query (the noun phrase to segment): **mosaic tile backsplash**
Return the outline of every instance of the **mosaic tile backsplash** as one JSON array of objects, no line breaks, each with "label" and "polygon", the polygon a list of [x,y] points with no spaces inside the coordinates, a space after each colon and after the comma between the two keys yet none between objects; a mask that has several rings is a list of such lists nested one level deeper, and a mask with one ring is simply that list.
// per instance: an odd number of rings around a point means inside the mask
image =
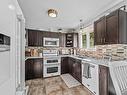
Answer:
[{"label": "mosaic tile backsplash", "polygon": [[84,56],[88,56],[98,58],[103,58],[107,56],[111,57],[113,60],[117,60],[126,59],[127,57],[127,45],[119,44],[115,44],[113,45],[100,45],[95,47],[96,49],[95,50],[91,50],[79,49],[77,51],[78,54]]},{"label": "mosaic tile backsplash", "polygon": [[[113,45],[99,45],[94,48],[96,49],[92,49],[88,50],[90,49],[78,48],[69,48],[63,47],[55,48],[53,49],[58,49],[60,54],[75,54],[75,51],[77,55],[83,56],[87,56],[99,59],[101,58],[108,57],[106,56],[112,57],[113,60],[120,60],[127,59],[127,45],[125,44],[115,44]],[[27,47],[26,50],[26,56],[29,56],[29,53],[27,52],[36,51],[34,55],[34,52],[32,56],[36,55],[37,56],[40,54],[38,53],[42,53],[43,49],[50,49],[52,50],[53,48],[35,47]]]}]

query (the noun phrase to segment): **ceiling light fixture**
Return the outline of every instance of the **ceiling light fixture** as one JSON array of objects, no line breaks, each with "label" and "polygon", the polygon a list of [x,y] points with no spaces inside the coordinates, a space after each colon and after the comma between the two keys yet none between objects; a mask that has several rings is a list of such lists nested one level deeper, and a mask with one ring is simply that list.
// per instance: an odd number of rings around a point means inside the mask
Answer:
[{"label": "ceiling light fixture", "polygon": [[80,19],[80,24],[79,27],[81,31],[83,28],[83,21],[84,20]]},{"label": "ceiling light fixture", "polygon": [[48,16],[54,18],[56,18],[58,14],[56,10],[52,9],[49,9],[48,12]]}]

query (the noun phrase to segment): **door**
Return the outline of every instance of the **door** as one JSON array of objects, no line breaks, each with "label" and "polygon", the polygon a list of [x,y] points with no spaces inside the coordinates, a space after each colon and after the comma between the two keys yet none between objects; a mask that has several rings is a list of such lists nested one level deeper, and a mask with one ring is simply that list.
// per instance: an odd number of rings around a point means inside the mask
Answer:
[{"label": "door", "polygon": [[117,44],[119,40],[118,39],[118,11],[114,11],[116,12],[113,12],[106,17],[106,39],[107,37],[106,42],[108,42],[110,44]]},{"label": "door", "polygon": [[95,45],[100,45],[104,44],[104,35],[106,30],[105,27],[106,27],[105,22],[105,17],[103,17],[101,18],[94,23],[94,29],[95,41],[94,39],[95,43],[94,41]]}]

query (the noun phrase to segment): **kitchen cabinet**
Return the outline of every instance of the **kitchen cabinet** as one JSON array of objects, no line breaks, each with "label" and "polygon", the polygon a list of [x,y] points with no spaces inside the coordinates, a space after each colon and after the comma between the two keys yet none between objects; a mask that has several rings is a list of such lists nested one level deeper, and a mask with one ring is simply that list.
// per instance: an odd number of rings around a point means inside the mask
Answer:
[{"label": "kitchen cabinet", "polygon": [[82,71],[81,64],[81,60],[76,59],[71,57],[62,57],[61,60],[61,74],[64,74],[69,73],[70,74],[76,79],[80,82],[82,83]]},{"label": "kitchen cabinet", "polygon": [[43,33],[41,31],[29,30],[28,31],[28,46],[42,46],[43,44],[42,40],[43,42]]},{"label": "kitchen cabinet", "polygon": [[99,95],[116,95],[116,93],[112,80],[110,75],[109,68],[105,66],[100,65],[99,68]]},{"label": "kitchen cabinet", "polygon": [[33,64],[34,64],[33,60],[27,60],[25,63],[25,80],[32,79],[34,76],[34,74],[33,67],[34,69]]},{"label": "kitchen cabinet", "polygon": [[127,13],[125,11],[118,9],[120,10],[117,10],[102,18],[96,21],[95,21],[94,25],[95,41],[95,45],[99,45],[110,44],[126,44],[127,42]]},{"label": "kitchen cabinet", "polygon": [[64,74],[69,73],[68,58],[69,57],[62,57],[61,60],[61,74]]},{"label": "kitchen cabinet", "polygon": [[37,32],[33,31],[29,31],[28,34],[28,46],[37,46],[38,45],[37,36]]},{"label": "kitchen cabinet", "polygon": [[37,46],[43,46],[43,32],[42,31],[38,31],[37,34]]},{"label": "kitchen cabinet", "polygon": [[42,65],[43,61],[42,59],[28,59],[27,61],[26,59],[25,66],[25,78],[26,80],[38,78],[42,78],[43,76],[43,63]]},{"label": "kitchen cabinet", "polygon": [[34,46],[32,47],[36,46],[34,47],[39,47],[43,46],[43,39],[44,37],[51,38],[59,38],[60,40],[59,44],[60,42],[60,46],[64,46],[63,35],[65,34],[59,33],[45,31],[41,31],[37,30],[26,29],[27,33],[26,32],[27,36],[26,34],[27,39],[26,37],[28,45],[29,46]]},{"label": "kitchen cabinet", "polygon": [[75,66],[74,62],[75,64],[75,59],[70,57],[69,58],[68,60],[69,64],[68,62],[69,70],[69,74],[71,74],[74,78],[74,70]]},{"label": "kitchen cabinet", "polygon": [[60,47],[65,47],[63,46],[70,47],[78,47],[78,33],[65,33],[67,34],[63,33],[59,33],[46,31],[42,31],[29,29],[26,29],[27,32],[26,35],[27,44],[28,46],[39,47],[43,46],[43,39],[44,37],[51,38],[59,38],[59,41]]},{"label": "kitchen cabinet", "polygon": [[127,13],[126,12],[121,10],[116,10],[118,11],[115,11],[110,14],[106,17],[106,33],[107,35],[105,36],[108,36],[108,40],[107,41],[111,44],[126,44],[127,42]]},{"label": "kitchen cabinet", "polygon": [[104,66],[101,66],[100,64],[99,69],[99,95],[108,95],[108,68]]},{"label": "kitchen cabinet", "polygon": [[74,75],[76,79],[80,82],[82,82],[82,71],[81,64],[81,60],[76,59],[76,61],[74,69]]},{"label": "kitchen cabinet", "polygon": [[68,60],[69,64],[68,62],[69,66],[69,73],[76,79],[80,82],[82,82],[82,74],[81,61],[80,60],[69,57],[69,62]]},{"label": "kitchen cabinet", "polygon": [[106,25],[105,21],[105,17],[103,17],[101,18],[95,22],[94,23],[94,33],[95,37],[94,42],[95,45],[100,45],[104,44],[104,36],[106,35],[104,35],[106,31],[105,27],[106,29],[105,25]]}]

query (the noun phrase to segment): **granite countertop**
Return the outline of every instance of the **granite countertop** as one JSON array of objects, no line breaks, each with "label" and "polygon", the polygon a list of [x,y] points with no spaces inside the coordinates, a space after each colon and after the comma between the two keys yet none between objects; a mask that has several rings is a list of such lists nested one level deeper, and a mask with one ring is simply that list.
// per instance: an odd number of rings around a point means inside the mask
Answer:
[{"label": "granite countertop", "polygon": [[[69,57],[80,60],[81,60],[83,64],[83,62],[88,62],[98,65],[102,65],[108,67],[109,67],[110,62],[112,62],[114,61],[110,61],[106,59],[99,59],[85,56],[71,55],[60,55],[57,57]],[[25,60],[32,59],[38,59],[45,58],[43,56],[39,57],[41,56],[37,56],[35,57],[26,57]]]},{"label": "granite countertop", "polygon": [[25,61],[29,59],[39,59],[44,57],[42,56],[43,57],[37,56],[29,56],[31,57],[27,57],[26,56]]},{"label": "granite countertop", "polygon": [[82,61],[82,63],[85,62],[90,62],[94,64],[101,65],[108,67],[109,67],[109,62],[110,64],[109,60],[103,59],[98,59],[84,56],[84,57],[79,56],[75,55],[77,56],[71,55],[59,55],[62,57],[71,57]]}]

